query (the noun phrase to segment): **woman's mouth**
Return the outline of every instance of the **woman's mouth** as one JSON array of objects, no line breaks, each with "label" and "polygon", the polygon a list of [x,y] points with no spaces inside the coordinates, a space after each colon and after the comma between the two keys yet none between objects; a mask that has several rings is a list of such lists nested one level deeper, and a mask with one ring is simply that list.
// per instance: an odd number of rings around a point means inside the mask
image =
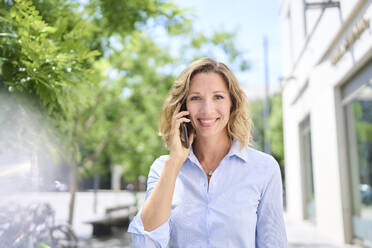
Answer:
[{"label": "woman's mouth", "polygon": [[217,118],[209,119],[211,118],[205,119],[199,118],[198,120],[201,126],[204,127],[210,127],[214,125],[219,118],[215,119]]}]

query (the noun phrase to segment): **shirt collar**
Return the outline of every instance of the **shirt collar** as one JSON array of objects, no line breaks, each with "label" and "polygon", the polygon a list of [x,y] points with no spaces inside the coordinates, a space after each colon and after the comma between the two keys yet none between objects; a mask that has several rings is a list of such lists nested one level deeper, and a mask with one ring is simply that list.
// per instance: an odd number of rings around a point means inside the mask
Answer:
[{"label": "shirt collar", "polygon": [[[241,144],[237,139],[233,138],[233,141],[229,151],[226,157],[236,156],[245,161],[246,162],[248,162],[248,153],[247,153],[245,148],[241,149]],[[191,146],[190,152],[188,157],[192,163],[199,164],[198,160],[193,151],[193,147]]]},{"label": "shirt collar", "polygon": [[237,139],[233,138],[232,146],[231,146],[230,150],[227,155],[227,157],[233,156],[237,156],[238,157],[246,162],[248,162],[248,153],[247,153],[245,148],[242,148],[241,150],[241,144]]},{"label": "shirt collar", "polygon": [[192,144],[191,146],[188,158],[189,158],[190,161],[197,165],[199,165],[199,162],[193,151],[193,149]]}]

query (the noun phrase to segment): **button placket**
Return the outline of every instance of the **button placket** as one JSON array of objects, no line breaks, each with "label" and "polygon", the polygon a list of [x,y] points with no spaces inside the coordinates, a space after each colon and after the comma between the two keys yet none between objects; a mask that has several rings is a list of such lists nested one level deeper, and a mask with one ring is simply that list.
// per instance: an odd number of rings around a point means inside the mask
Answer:
[{"label": "button placket", "polygon": [[211,229],[209,218],[210,220],[210,213],[209,202],[207,203],[206,212],[206,219],[207,233],[208,245],[210,245],[210,227]]}]

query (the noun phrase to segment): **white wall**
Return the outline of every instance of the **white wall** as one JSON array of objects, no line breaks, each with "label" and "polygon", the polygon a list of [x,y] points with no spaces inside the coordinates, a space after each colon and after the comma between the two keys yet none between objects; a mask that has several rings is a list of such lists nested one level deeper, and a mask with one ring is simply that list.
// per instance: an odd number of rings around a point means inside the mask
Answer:
[{"label": "white wall", "polygon": [[311,107],[311,127],[312,133],[313,163],[316,204],[317,220],[317,225],[320,231],[341,244],[345,241],[344,232],[340,178],[339,157],[337,130],[336,115],[336,109],[342,106],[336,106],[336,93],[335,89],[332,85],[333,77],[333,69],[326,64],[318,66],[312,75],[310,82],[312,98],[317,100],[312,102]]},{"label": "white wall", "polygon": [[283,126],[285,162],[286,188],[286,199],[287,213],[291,218],[298,219],[303,219],[303,207],[301,187],[301,178],[300,157],[295,155],[300,153],[299,139],[299,135],[297,121],[294,119],[296,116],[295,110],[290,108],[291,102],[288,100],[291,99],[289,90],[284,90],[282,100],[283,98]]}]

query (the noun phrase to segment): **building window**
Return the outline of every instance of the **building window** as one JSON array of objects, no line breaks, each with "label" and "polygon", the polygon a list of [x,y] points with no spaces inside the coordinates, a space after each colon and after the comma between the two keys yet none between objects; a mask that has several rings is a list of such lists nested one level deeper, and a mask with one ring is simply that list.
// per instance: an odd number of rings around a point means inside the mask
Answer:
[{"label": "building window", "polygon": [[301,123],[300,130],[301,157],[302,175],[303,200],[304,206],[304,214],[305,218],[315,223],[316,217],[315,202],[315,198],[313,166],[312,158],[311,137],[310,118],[308,118]]},{"label": "building window", "polygon": [[[344,97],[344,108],[346,120],[348,147],[348,160],[350,172],[352,198],[352,207],[353,211],[352,215],[353,229],[354,237],[361,240],[365,243],[371,245],[372,243],[372,66],[366,66],[343,90]],[[350,89],[354,89],[352,92]]]}]

